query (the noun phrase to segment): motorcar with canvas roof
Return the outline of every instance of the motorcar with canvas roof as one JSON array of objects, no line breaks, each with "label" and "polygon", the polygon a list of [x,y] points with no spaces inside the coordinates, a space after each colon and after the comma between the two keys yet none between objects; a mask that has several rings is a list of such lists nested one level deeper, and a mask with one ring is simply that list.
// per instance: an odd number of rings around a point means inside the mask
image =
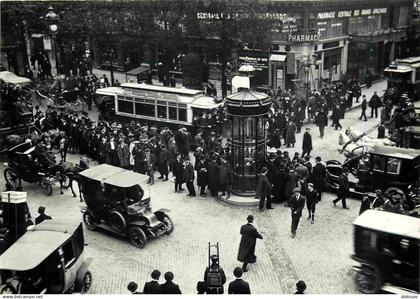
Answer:
[{"label": "motorcar with canvas roof", "polygon": [[174,226],[167,209],[160,209],[152,213],[150,202],[150,191],[142,188],[148,180],[148,176],[121,168],[106,164],[101,164],[83,171],[79,173],[76,179],[79,185],[81,199],[85,201],[87,207],[82,209],[84,223],[89,230],[94,230],[101,228],[128,238],[133,245],[139,248],[144,248],[149,239],[157,237],[165,234],[169,234],[173,231]]},{"label": "motorcar with canvas roof", "polygon": [[49,220],[34,226],[28,227],[27,232],[22,236],[0,256],[0,294],[60,294],[78,292],[83,294],[88,292],[92,283],[92,276],[88,268],[93,258],[85,258],[83,229],[82,222],[75,225],[53,220]]}]

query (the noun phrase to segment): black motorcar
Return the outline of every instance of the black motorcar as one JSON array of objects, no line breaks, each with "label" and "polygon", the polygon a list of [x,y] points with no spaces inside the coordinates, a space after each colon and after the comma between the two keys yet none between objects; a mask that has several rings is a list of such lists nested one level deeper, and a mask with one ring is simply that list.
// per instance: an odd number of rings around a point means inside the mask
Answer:
[{"label": "black motorcar", "polygon": [[150,198],[148,192],[142,189],[139,184],[148,180],[148,176],[106,164],[102,164],[83,171],[75,178],[79,185],[81,199],[85,201],[87,207],[82,210],[84,223],[89,230],[94,230],[99,227],[109,230],[120,235],[128,238],[132,244],[139,248],[144,248],[148,240],[164,234],[169,234],[173,231],[174,227],[173,223],[167,213],[168,209],[161,209],[152,213],[150,202]]},{"label": "black motorcar", "polygon": [[420,160],[420,150],[408,149],[389,146],[379,146],[377,145],[368,153],[350,158],[343,163],[333,160],[327,161],[326,163],[328,186],[334,189],[338,189],[338,180],[345,166],[351,171],[351,178],[349,178],[350,186],[350,192],[354,195],[361,195],[362,193],[375,191],[377,189],[382,189],[386,195],[397,194],[405,199],[408,195],[410,185],[419,186]]},{"label": "black motorcar", "polygon": [[354,222],[354,254],[352,258],[355,263],[354,268],[356,271],[355,282],[359,290],[363,293],[373,294],[382,291],[399,294],[419,294],[419,276],[420,270],[419,266],[420,246],[420,219],[415,217],[378,210],[367,210],[358,217]]}]

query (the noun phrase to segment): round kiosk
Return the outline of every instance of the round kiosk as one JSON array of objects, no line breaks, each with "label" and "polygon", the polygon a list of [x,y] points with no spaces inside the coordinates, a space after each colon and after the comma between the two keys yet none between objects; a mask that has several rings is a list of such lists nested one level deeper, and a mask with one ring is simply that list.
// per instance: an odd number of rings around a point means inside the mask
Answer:
[{"label": "round kiosk", "polygon": [[247,89],[244,89],[227,97],[227,112],[232,122],[232,157],[233,179],[232,193],[244,196],[251,196],[255,195],[256,186],[258,173],[266,156],[266,120],[271,104],[271,99],[268,95]]}]

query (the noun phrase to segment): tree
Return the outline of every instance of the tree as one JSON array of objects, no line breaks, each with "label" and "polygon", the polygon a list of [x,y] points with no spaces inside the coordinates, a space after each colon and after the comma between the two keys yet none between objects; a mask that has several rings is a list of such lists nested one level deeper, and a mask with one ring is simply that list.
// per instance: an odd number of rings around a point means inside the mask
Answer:
[{"label": "tree", "polygon": [[203,65],[201,60],[199,56],[195,53],[189,52],[184,58],[182,62],[183,81],[183,85],[188,88],[195,89],[201,89],[202,79],[202,71]]}]

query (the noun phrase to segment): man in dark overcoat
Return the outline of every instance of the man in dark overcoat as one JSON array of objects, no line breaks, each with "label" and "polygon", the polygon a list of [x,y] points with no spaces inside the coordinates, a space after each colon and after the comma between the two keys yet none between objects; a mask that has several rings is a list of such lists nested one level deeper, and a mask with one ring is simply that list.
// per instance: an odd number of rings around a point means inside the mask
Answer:
[{"label": "man in dark overcoat", "polygon": [[197,195],[196,194],[193,182],[194,182],[195,177],[194,168],[188,156],[183,160],[185,161],[184,176],[184,180],[186,183],[187,188],[189,192],[188,195],[190,197],[194,197]]},{"label": "man in dark overcoat", "polygon": [[291,229],[292,238],[295,238],[296,234],[297,226],[298,228],[299,221],[302,215],[302,211],[304,207],[306,198],[302,195],[300,194],[301,191],[298,187],[294,189],[294,196],[293,194],[290,200],[290,204],[292,220]]},{"label": "man in dark overcoat", "polygon": [[199,157],[199,159],[195,165],[195,169],[197,172],[197,184],[200,188],[200,196],[205,197],[206,197],[205,188],[207,185],[208,180],[207,171],[207,163],[205,155],[204,154]]},{"label": "man in dark overcoat", "polygon": [[184,178],[184,166],[181,157],[181,155],[178,155],[173,165],[173,176],[175,176],[175,192],[181,191],[184,190],[182,187],[183,182],[185,181]]},{"label": "man in dark overcoat", "polygon": [[343,172],[340,174],[339,179],[339,183],[338,181],[339,186],[337,198],[333,201],[334,206],[335,206],[337,202],[341,200],[343,209],[349,209],[346,204],[346,199],[348,195],[349,191],[349,182],[348,177],[349,169],[347,168],[343,168]]},{"label": "man in dark overcoat", "polygon": [[220,169],[220,168],[216,161],[216,156],[214,155],[211,159],[211,160],[208,164],[207,168],[208,178],[208,187],[211,192],[211,195],[214,197],[218,196],[218,180]]},{"label": "man in dark overcoat", "polygon": [[263,210],[265,201],[266,201],[266,209],[272,209],[271,204],[271,192],[272,186],[270,181],[268,178],[268,169],[264,166],[261,171],[261,173],[257,183],[256,190],[255,199],[259,199],[259,210],[261,211]]},{"label": "man in dark overcoat", "polygon": [[302,149],[302,159],[307,153],[307,156],[310,156],[310,152],[312,151],[312,138],[310,134],[310,128],[306,128],[305,132],[303,136]]},{"label": "man in dark overcoat", "polygon": [[317,164],[313,167],[311,176],[310,177],[310,183],[311,181],[314,185],[314,189],[318,192],[318,201],[321,201],[322,197],[322,193],[325,191],[326,183],[326,175],[327,175],[325,166],[321,163],[321,157],[317,156],[315,159]]},{"label": "man in dark overcoat", "polygon": [[242,236],[241,239],[238,254],[238,261],[243,262],[242,270],[247,273],[247,267],[248,263],[255,263],[256,261],[255,251],[256,243],[256,239],[263,239],[262,235],[258,233],[257,229],[252,225],[254,218],[251,214],[247,218],[248,223],[242,226],[240,232]]}]

